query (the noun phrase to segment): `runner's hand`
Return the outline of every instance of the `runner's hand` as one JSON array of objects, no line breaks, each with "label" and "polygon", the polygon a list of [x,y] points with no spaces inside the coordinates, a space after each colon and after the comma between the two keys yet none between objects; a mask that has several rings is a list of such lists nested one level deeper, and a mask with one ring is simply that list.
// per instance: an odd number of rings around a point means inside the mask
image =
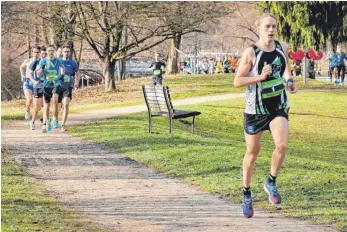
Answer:
[{"label": "runner's hand", "polygon": [[288,82],[288,89],[291,94],[296,93],[297,92],[297,88],[294,83],[290,82],[289,84]]},{"label": "runner's hand", "polygon": [[263,81],[261,80],[266,80],[268,76],[272,73],[272,69],[271,65],[269,65],[265,62],[264,61],[264,66],[262,70],[262,72],[260,76],[262,78],[259,80]]},{"label": "runner's hand", "polygon": [[39,81],[35,81],[34,84],[34,86],[37,86],[39,83]]}]

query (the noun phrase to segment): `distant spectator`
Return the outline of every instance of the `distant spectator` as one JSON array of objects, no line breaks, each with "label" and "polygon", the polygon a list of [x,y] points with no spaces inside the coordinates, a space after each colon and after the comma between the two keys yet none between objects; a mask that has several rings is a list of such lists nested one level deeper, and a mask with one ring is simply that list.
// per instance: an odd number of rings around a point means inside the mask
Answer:
[{"label": "distant spectator", "polygon": [[225,73],[229,73],[230,63],[227,56],[225,56],[223,63],[223,72]]},{"label": "distant spectator", "polygon": [[339,80],[340,78],[340,84],[342,84],[344,83],[344,79],[346,70],[345,60],[347,60],[347,57],[345,53],[341,51],[341,47],[342,46],[338,45],[336,51],[336,52],[338,59],[337,64],[338,62],[337,71],[337,76]]},{"label": "distant spectator", "polygon": [[297,76],[302,75],[301,60],[295,60],[295,68],[294,66],[295,76]]},{"label": "distant spectator", "polygon": [[204,74],[208,74],[210,69],[210,65],[208,60],[207,57],[204,57],[202,61],[200,62],[199,67],[199,73]]},{"label": "distant spectator", "polygon": [[162,85],[162,81],[163,77],[162,78],[163,71],[166,66],[164,62],[161,60],[162,58],[160,54],[158,53],[156,54],[155,55],[155,62],[152,62],[149,68],[153,68],[153,70],[152,81],[153,85]]},{"label": "distant spectator", "polygon": [[311,58],[308,62],[308,77],[314,79],[315,79],[315,63]]},{"label": "distant spectator", "polygon": [[189,57],[186,57],[182,63],[181,69],[183,74],[190,74],[192,73],[191,66],[192,65],[191,61]]},{"label": "distant spectator", "polygon": [[231,73],[235,73],[236,71],[238,60],[236,57],[237,56],[233,56],[230,60],[230,67]]},{"label": "distant spectator", "polygon": [[335,85],[337,85],[337,73],[338,61],[338,57],[336,53],[330,51],[328,54],[328,58],[329,74],[331,81],[333,76],[334,76],[334,80],[333,80]]},{"label": "distant spectator", "polygon": [[209,73],[212,74],[215,72],[215,62],[213,58],[210,58],[209,62],[210,68]]},{"label": "distant spectator", "polygon": [[223,63],[219,57],[215,65],[215,72],[218,73],[223,73]]}]

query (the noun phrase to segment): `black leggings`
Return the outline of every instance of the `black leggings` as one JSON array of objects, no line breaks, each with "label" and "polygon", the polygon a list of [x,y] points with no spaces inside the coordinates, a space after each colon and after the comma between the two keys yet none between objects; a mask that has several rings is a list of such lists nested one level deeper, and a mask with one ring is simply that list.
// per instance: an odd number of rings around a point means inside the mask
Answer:
[{"label": "black leggings", "polygon": [[344,82],[345,73],[346,69],[345,65],[341,64],[342,65],[337,66],[337,72],[338,78],[339,80],[341,76],[341,82]]}]

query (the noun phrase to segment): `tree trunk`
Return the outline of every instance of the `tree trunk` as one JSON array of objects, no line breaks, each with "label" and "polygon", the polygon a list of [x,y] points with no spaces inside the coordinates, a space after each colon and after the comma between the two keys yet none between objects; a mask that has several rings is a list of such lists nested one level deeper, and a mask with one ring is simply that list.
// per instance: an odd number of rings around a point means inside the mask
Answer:
[{"label": "tree trunk", "polygon": [[80,64],[83,48],[83,44],[84,40],[82,39],[81,38],[80,45],[78,53],[79,52],[78,56],[76,53],[74,53],[76,62],[77,62],[78,66],[80,66]]},{"label": "tree trunk", "polygon": [[49,44],[49,41],[47,33],[46,27],[44,23],[45,21],[43,17],[42,20],[41,28],[42,32],[42,36],[41,36],[43,41],[44,41],[45,44]]},{"label": "tree trunk", "polygon": [[103,63],[103,74],[105,81],[105,92],[107,92],[114,91],[116,88],[115,72],[115,62],[113,59],[111,62],[111,57],[108,57]]},{"label": "tree trunk", "polygon": [[[126,59],[122,59],[120,63],[122,68],[122,71],[121,80],[125,80],[126,76]],[[127,32],[128,30],[126,26],[123,33],[123,47],[126,47],[128,43],[128,34]],[[127,51],[125,51],[124,53],[126,56]]]},{"label": "tree trunk", "polygon": [[[54,17],[54,13],[52,7],[48,7],[48,12],[49,18],[48,23],[49,27],[47,32],[49,37],[49,44],[56,44],[55,41],[56,41],[55,34],[55,27],[54,29],[55,24],[54,21],[55,21]],[[47,25],[44,25],[44,27],[47,27]]]},{"label": "tree trunk", "polygon": [[31,44],[29,32],[28,31],[27,38],[27,44],[28,54],[28,58],[31,58],[31,53],[32,55],[31,50]]},{"label": "tree trunk", "polygon": [[180,49],[181,39],[181,35],[176,35],[172,40],[171,38],[170,45],[168,58],[167,69],[167,74],[177,74],[179,70],[178,69],[178,52],[174,49]]},{"label": "tree trunk", "polygon": [[125,60],[118,60],[117,62],[116,60],[117,72],[117,81],[125,80],[126,78]]},{"label": "tree trunk", "polygon": [[72,4],[74,4],[70,1],[68,4],[67,16],[69,23],[65,26],[67,27],[66,36],[66,41],[68,46],[70,47],[71,51],[70,55],[70,59],[72,59],[73,55],[76,57],[74,46],[74,42],[73,40],[74,36],[75,22],[75,16],[72,10]]},{"label": "tree trunk", "polygon": [[126,59],[125,59],[121,61],[122,71],[121,80],[125,80],[126,78]]},{"label": "tree trunk", "polygon": [[40,42],[39,35],[39,26],[37,25],[35,25],[35,46],[38,46]]}]

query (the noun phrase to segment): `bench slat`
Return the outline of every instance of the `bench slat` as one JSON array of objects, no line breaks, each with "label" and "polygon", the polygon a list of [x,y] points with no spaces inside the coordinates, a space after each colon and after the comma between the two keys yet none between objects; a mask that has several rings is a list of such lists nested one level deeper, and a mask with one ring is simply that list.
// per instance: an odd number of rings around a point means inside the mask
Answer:
[{"label": "bench slat", "polygon": [[151,96],[147,97],[147,100],[160,101],[165,101],[165,98],[164,97],[160,97]]},{"label": "bench slat", "polygon": [[153,108],[162,108],[167,110],[167,108],[166,104],[150,104],[150,107]]},{"label": "bench slat", "polygon": [[156,92],[146,92],[146,95],[149,96],[160,96],[164,97],[165,96],[163,92],[158,92],[160,93]]},{"label": "bench slat", "polygon": [[148,103],[151,105],[165,105],[166,107],[166,102],[164,101],[150,100],[148,100]]}]

